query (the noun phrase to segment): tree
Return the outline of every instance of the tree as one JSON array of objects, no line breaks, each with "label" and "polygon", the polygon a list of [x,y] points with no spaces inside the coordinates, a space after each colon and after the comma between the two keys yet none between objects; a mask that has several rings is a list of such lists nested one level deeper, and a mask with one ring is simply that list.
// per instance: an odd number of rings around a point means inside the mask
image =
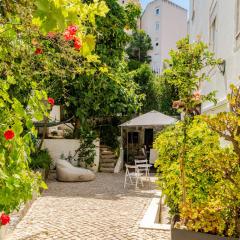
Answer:
[{"label": "tree", "polygon": [[188,151],[186,143],[188,141],[187,130],[190,123],[195,115],[199,115],[201,104],[205,101],[215,101],[214,92],[212,92],[206,95],[201,95],[199,91],[202,82],[209,80],[209,77],[204,70],[210,67],[216,66],[221,61],[214,59],[214,54],[209,52],[207,46],[203,42],[199,41],[191,44],[188,37],[181,40],[177,43],[177,50],[170,50],[170,59],[164,61],[168,67],[164,71],[162,75],[166,82],[173,86],[178,90],[179,100],[173,102],[173,107],[179,110],[184,115],[183,124],[184,122],[183,133],[183,139],[180,153],[179,154],[179,165],[182,193],[182,204],[186,207],[186,197],[187,191],[186,187],[185,164],[186,154]]},{"label": "tree", "polygon": [[[137,20],[140,16],[141,12],[140,8],[134,4],[129,4],[124,7],[119,4],[117,0],[105,0],[106,4],[110,10],[104,19],[99,16],[96,20],[97,30],[98,32],[96,42],[96,52],[100,57],[101,61],[108,66],[114,67],[119,65],[120,61],[121,63],[125,57],[126,53],[126,48],[130,41],[131,37],[128,31],[135,31],[137,27]],[[93,2],[92,0],[88,2]]]},{"label": "tree", "polygon": [[151,57],[147,55],[148,51],[151,50],[152,50],[152,46],[151,39],[143,30],[135,30],[132,35],[131,40],[128,47],[127,48],[127,52],[129,59],[129,63],[128,63],[130,71],[138,68],[141,64],[146,63],[150,63],[151,59]]},{"label": "tree", "polygon": [[[73,124],[75,128],[74,134],[77,138],[80,127],[90,123],[92,118],[103,117],[116,116],[120,114],[128,114],[137,111],[141,105],[142,94],[137,95],[138,86],[133,80],[127,69],[127,65],[124,59],[125,52],[125,48],[129,40],[129,36],[125,30],[126,25],[132,28],[136,26],[136,19],[140,12],[138,8],[134,5],[130,5],[125,8],[119,5],[116,0],[110,0],[105,2],[110,10],[104,19],[101,15],[96,17],[95,26],[89,27],[87,32],[90,37],[88,46],[93,39],[93,46],[87,47],[93,50],[86,56],[79,55],[65,40],[61,35],[56,35],[52,38],[44,37],[40,40],[47,52],[41,56],[48,62],[51,67],[51,74],[43,75],[47,71],[43,71],[42,78],[49,93],[56,98],[58,103],[64,105],[66,113],[69,117],[74,116]],[[86,1],[91,5],[94,1]],[[96,32],[96,37],[91,37]],[[93,53],[94,48],[96,51]]]}]

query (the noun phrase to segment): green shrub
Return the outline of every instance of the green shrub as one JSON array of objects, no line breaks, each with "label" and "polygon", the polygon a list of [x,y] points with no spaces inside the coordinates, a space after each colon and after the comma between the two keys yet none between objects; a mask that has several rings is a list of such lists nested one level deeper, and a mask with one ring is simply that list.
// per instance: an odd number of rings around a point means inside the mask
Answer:
[{"label": "green shrub", "polygon": [[52,161],[51,155],[50,157],[48,150],[47,152],[46,148],[45,150],[40,150],[40,151],[33,154],[32,155],[31,157],[30,168],[34,170],[40,169],[44,169],[48,171],[50,168]]},{"label": "green shrub", "polygon": [[199,117],[195,117],[193,121],[187,126],[187,141],[185,144],[185,151],[186,198],[187,204],[182,203],[182,191],[180,178],[179,157],[180,156],[184,138],[182,129],[185,123],[179,121],[175,126],[169,127],[159,134],[155,141],[154,146],[159,152],[159,157],[155,164],[158,169],[158,183],[163,193],[166,197],[166,203],[170,208],[171,215],[180,215],[181,219],[176,225],[176,227],[184,226],[193,231],[210,233],[225,236],[231,236],[238,237],[239,218],[238,211],[240,203],[240,197],[239,193],[240,185],[240,170],[237,156],[233,150],[231,145],[225,148],[221,147],[219,135],[207,126],[209,125]]},{"label": "green shrub", "polygon": [[[206,123],[205,123],[198,118],[192,121],[192,124],[188,127],[187,132],[188,140],[186,144],[186,154],[185,158],[186,162],[185,166],[186,168],[186,176],[187,196],[195,202],[201,202],[206,200],[214,182],[214,177],[212,173],[208,171],[202,171],[201,164],[202,159],[206,158],[210,161],[209,152],[220,151],[219,136],[208,128]],[[158,183],[166,197],[166,202],[169,207],[172,214],[179,214],[179,206],[181,202],[180,172],[179,167],[179,155],[182,148],[184,136],[183,135],[183,122],[179,122],[174,126],[169,127],[159,134],[154,143],[154,148],[158,150],[159,154],[159,157],[155,164],[158,170]]]},{"label": "green shrub", "polygon": [[80,134],[80,146],[76,151],[77,157],[78,155],[77,161],[78,159],[78,165],[81,167],[92,167],[94,163],[94,159],[96,154],[94,141],[96,138],[96,133],[93,131],[89,130],[82,130]]}]

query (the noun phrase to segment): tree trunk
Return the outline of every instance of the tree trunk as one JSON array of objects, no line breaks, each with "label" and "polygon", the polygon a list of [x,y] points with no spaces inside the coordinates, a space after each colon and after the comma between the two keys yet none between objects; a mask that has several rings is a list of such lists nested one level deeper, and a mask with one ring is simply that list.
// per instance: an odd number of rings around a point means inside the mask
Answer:
[{"label": "tree trunk", "polygon": [[187,134],[187,124],[184,120],[184,127],[183,132],[184,136],[182,150],[180,154],[180,160],[179,158],[180,166],[180,174],[182,190],[182,202],[183,206],[186,206],[186,184],[185,167],[185,160],[186,150]]},{"label": "tree trunk", "polygon": [[74,138],[78,138],[79,136],[79,131],[81,124],[80,123],[80,119],[79,118],[75,118],[74,130],[73,135]]}]

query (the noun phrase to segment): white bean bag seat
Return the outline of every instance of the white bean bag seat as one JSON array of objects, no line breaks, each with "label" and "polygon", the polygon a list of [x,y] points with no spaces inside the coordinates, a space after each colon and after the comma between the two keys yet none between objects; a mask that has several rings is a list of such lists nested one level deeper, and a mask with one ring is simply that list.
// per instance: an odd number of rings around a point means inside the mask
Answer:
[{"label": "white bean bag seat", "polygon": [[58,160],[56,163],[56,168],[57,180],[65,182],[73,182],[90,181],[95,179],[95,174],[90,170],[83,168],[78,167],[74,167],[72,164],[65,160]]}]

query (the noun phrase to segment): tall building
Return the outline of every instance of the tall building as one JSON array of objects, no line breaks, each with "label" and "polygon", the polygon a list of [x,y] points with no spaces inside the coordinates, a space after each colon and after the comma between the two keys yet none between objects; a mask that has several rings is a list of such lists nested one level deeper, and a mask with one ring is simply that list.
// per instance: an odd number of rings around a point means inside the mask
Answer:
[{"label": "tall building", "polygon": [[229,87],[231,83],[240,85],[239,77],[240,75],[240,0],[190,0],[189,29],[190,39],[192,42],[199,38],[209,45],[210,50],[215,53],[216,57],[224,59],[224,63],[213,69],[209,69],[208,71],[211,81],[204,84],[201,90],[203,95],[217,89],[217,95],[218,104],[215,106],[211,103],[207,103],[202,106],[202,111],[206,113],[213,113],[228,110],[227,95],[230,91]]},{"label": "tall building", "polygon": [[175,4],[168,0],[154,0],[147,5],[142,15],[141,20],[141,27],[150,37],[152,41],[153,49],[148,53],[151,58],[151,66],[154,72],[159,73],[162,71],[163,65],[163,60],[169,57],[169,50],[176,48],[176,42],[187,35],[187,10]]}]

